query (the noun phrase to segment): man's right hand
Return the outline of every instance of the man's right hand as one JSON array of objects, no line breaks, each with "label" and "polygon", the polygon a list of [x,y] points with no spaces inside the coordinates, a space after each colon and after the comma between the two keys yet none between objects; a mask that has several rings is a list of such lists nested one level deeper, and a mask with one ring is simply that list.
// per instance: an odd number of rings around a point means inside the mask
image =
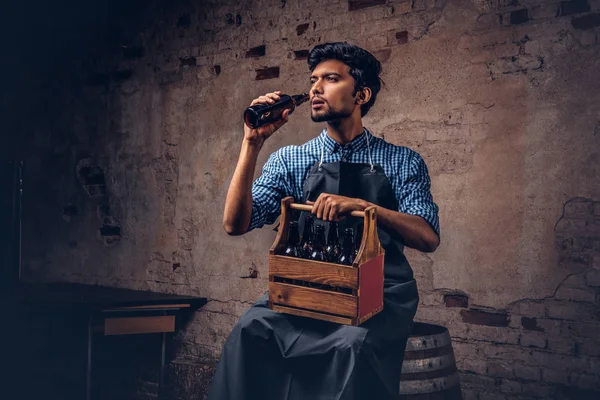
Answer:
[{"label": "man's right hand", "polygon": [[[244,139],[237,164],[229,186],[225,203],[223,218],[223,226],[228,235],[240,235],[248,232],[252,213],[252,184],[258,156],[264,141],[288,121],[289,110],[285,110],[282,114],[282,119],[273,123],[262,126],[256,129],[251,129],[244,122]],[[272,104],[280,99],[281,91],[276,91],[257,98],[252,101],[251,106],[259,104]]]},{"label": "man's right hand", "polygon": [[[250,128],[244,122],[244,138],[249,144],[254,145],[262,146],[265,140],[269,138],[271,135],[288,121],[289,110],[285,110],[282,114],[282,118],[274,123],[265,125],[255,129]],[[259,97],[253,100],[250,105],[251,106],[259,104],[272,104],[279,100],[282,93],[281,91],[276,91]]]}]

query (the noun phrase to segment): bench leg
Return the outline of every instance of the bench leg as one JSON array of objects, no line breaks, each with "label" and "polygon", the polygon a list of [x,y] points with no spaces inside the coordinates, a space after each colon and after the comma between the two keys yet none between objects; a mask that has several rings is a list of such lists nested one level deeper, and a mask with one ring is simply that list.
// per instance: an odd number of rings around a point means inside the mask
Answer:
[{"label": "bench leg", "polygon": [[91,383],[92,361],[92,343],[93,335],[92,318],[91,315],[88,319],[88,332],[87,351],[87,355],[86,378],[86,400],[91,400]]}]

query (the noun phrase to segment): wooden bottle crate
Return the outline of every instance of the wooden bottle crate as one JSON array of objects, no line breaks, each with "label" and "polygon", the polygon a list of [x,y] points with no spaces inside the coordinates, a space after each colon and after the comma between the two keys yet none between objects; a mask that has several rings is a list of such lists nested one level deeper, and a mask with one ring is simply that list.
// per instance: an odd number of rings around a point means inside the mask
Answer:
[{"label": "wooden bottle crate", "polygon": [[293,203],[293,197],[287,197],[281,200],[281,210],[280,227],[274,243],[269,252],[269,268],[268,307],[275,311],[350,325],[360,325],[383,309],[384,250],[380,244],[377,231],[376,207],[369,207],[362,212],[354,211],[351,216],[365,219],[361,244],[353,266],[347,266],[333,263],[316,261],[279,255],[287,245],[291,209],[310,211],[312,206]]}]

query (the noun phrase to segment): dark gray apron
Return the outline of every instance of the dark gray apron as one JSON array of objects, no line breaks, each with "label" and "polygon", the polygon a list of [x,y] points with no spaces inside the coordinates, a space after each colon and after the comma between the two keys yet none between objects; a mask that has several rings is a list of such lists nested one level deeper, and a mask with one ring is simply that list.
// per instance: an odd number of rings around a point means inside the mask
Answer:
[{"label": "dark gray apron", "polygon": [[[208,400],[383,400],[399,398],[399,382],[405,347],[412,325],[418,302],[417,286],[410,267],[403,253],[403,243],[379,227],[379,238],[385,250],[384,279],[384,310],[359,326],[350,326],[280,313],[267,309],[267,293],[243,315],[233,329],[224,346],[209,392]],[[363,199],[389,209],[398,210],[398,204],[390,184],[381,167],[376,165],[340,162],[326,164],[315,163],[303,186],[303,202],[316,200],[322,192]],[[362,221],[358,218],[344,218],[340,223],[340,233],[348,226],[357,227]]]}]

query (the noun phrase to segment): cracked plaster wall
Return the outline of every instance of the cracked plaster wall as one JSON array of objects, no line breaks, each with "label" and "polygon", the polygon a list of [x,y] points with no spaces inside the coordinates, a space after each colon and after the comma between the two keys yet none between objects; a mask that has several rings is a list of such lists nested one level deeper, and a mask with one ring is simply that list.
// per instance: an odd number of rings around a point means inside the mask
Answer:
[{"label": "cracked plaster wall", "polygon": [[[305,52],[321,41],[347,40],[365,47],[382,59],[385,85],[364,123],[377,135],[420,152],[429,166],[434,199],[440,207],[442,242],[437,252],[428,255],[408,251],[422,295],[418,319],[450,325],[452,333],[466,344],[496,337],[498,329],[478,325],[479,312],[505,315],[507,330],[518,339],[505,345],[520,345],[521,325],[512,326],[511,310],[524,302],[552,299],[597,264],[598,233],[584,249],[557,239],[557,226],[570,199],[589,201],[588,223],[598,226],[600,194],[598,152],[600,143],[599,2],[493,1],[358,1],[327,4],[271,1],[263,2],[150,3],[105,51],[81,59],[63,84],[61,101],[49,105],[44,124],[33,125],[29,151],[28,216],[25,222],[25,276],[37,280],[65,280],[205,296],[210,300],[177,338],[183,346],[177,357],[181,362],[214,361],[234,321],[266,290],[268,248],[275,237],[271,227],[240,237],[228,237],[220,227],[224,200],[241,144],[241,111],[255,96],[278,88],[292,94],[309,88]],[[76,164],[88,158],[103,171],[110,215],[120,226],[119,242],[108,247],[100,234],[97,206],[77,180]],[[311,123],[306,108],[300,108],[285,127],[267,142],[258,161],[257,175],[269,154],[283,145],[303,143],[315,136],[323,126]],[[589,307],[597,307],[597,288],[589,285],[583,288]],[[470,374],[492,375],[484,359],[481,369],[459,366]],[[567,319],[542,313],[551,321],[580,320],[575,310]],[[466,383],[471,393],[481,393],[481,381]],[[74,210],[78,213],[62,219],[60,209]],[[515,379],[523,393],[523,384],[512,369],[509,379]],[[515,311],[515,318],[535,318]],[[572,301],[568,295],[556,301]]]}]

